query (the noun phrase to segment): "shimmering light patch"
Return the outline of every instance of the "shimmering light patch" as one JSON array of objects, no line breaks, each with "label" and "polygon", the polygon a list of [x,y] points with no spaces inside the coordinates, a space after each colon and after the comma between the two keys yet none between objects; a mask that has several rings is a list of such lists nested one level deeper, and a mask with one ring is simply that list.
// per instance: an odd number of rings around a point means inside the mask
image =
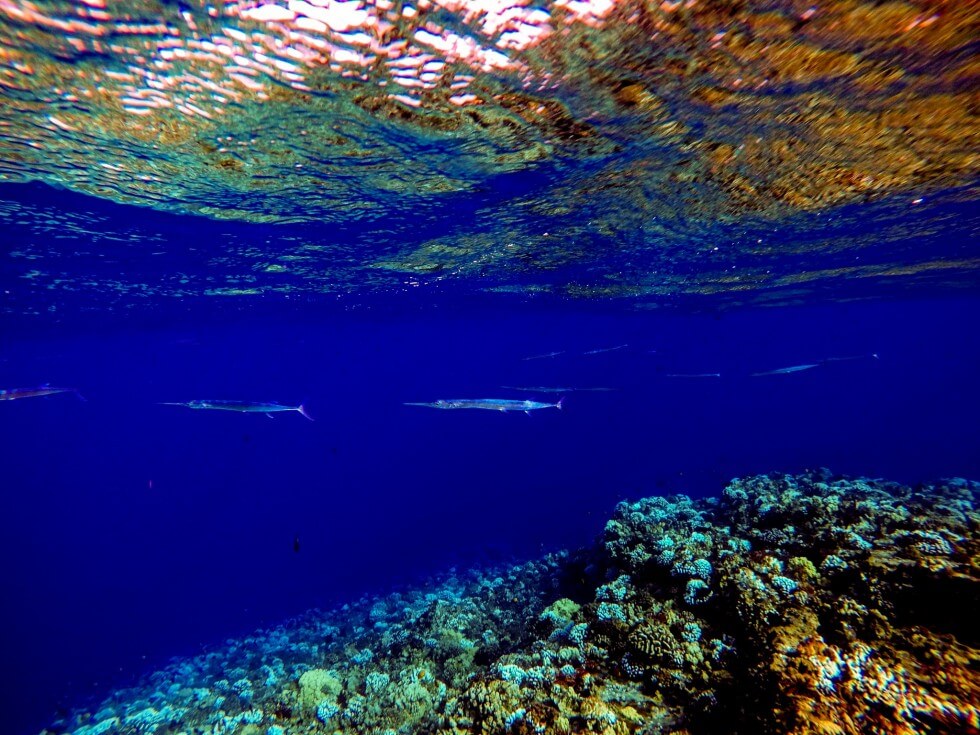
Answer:
[{"label": "shimmering light patch", "polygon": [[[433,66],[421,71],[418,64],[399,64],[402,59],[438,59],[441,68],[447,64],[462,64],[476,71],[489,72],[499,70],[527,72],[527,67],[504,50],[520,52],[537,44],[551,32],[548,11],[505,0],[482,0],[475,2],[444,0],[420,3],[422,15],[413,7],[406,7],[398,14],[390,2],[368,3],[352,0],[347,2],[290,0],[287,5],[268,3],[228,8],[229,14],[264,24],[270,36],[284,38],[294,49],[303,47],[316,49],[316,53],[294,55],[308,67],[327,66],[334,71],[366,82],[374,78],[381,87],[390,81],[406,91],[388,93],[390,98],[419,108],[421,101],[417,94],[447,86]],[[434,7],[458,14],[469,33],[455,32],[432,20],[422,21]],[[380,60],[399,71],[386,80],[371,74],[366,68],[376,69]],[[439,99],[458,105],[455,95],[430,96],[425,99],[430,104],[438,104]],[[303,83],[301,73],[292,83]]]},{"label": "shimmering light patch", "polygon": [[[428,53],[444,63],[462,64],[476,71],[527,70],[526,66],[509,54],[530,48],[551,33],[548,11],[505,0],[423,2],[398,12],[392,3],[357,0],[290,0],[282,2],[229,2],[219,10],[207,7],[207,18],[222,18],[221,24],[205,22],[186,9],[163,22],[138,22],[123,11],[117,18],[103,2],[89,0],[71,5],[0,0],[0,12],[12,21],[59,35],[31,38],[28,45],[19,34],[12,46],[35,45],[69,56],[92,53],[115,58],[94,74],[93,82],[106,82],[97,92],[117,97],[124,111],[143,116],[157,109],[173,109],[183,114],[211,119],[224,111],[227,101],[267,100],[271,84],[284,83],[298,90],[309,90],[307,75],[324,67],[343,76],[384,85],[383,64]],[[411,90],[435,90],[444,85],[440,75],[408,65],[389,80]],[[459,14],[463,33],[428,18],[431,9]],[[108,82],[129,82],[118,87]]]},{"label": "shimmering light patch", "polygon": [[[596,28],[611,13],[616,4],[616,0],[555,0],[554,5],[565,10],[575,19]],[[661,7],[665,10],[673,10],[680,6],[680,2],[674,4],[664,3]],[[693,8],[695,1],[691,0],[688,4]]]}]

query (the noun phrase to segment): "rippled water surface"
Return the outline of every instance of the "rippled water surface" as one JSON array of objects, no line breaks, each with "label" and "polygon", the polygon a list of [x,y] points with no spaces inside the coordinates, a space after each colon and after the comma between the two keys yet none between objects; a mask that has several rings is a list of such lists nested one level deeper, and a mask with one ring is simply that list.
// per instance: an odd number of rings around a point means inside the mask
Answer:
[{"label": "rippled water surface", "polygon": [[[68,195],[34,198],[38,190],[4,186],[0,219],[13,244],[6,267],[38,289],[119,296],[307,294],[452,281],[498,290],[641,298],[659,302],[678,294],[725,294],[749,301],[836,288],[846,279],[877,286],[974,281],[977,269],[975,195],[979,125],[975,97],[977,4],[937,2],[701,2],[453,0],[182,3],[4,1],[0,2],[0,181],[37,182],[143,208],[137,223],[113,224],[87,199]],[[169,256],[207,269],[158,268]],[[188,228],[209,238],[206,252],[185,237]],[[97,273],[99,258],[130,266]],[[163,213],[195,214],[202,220],[170,220]]]}]

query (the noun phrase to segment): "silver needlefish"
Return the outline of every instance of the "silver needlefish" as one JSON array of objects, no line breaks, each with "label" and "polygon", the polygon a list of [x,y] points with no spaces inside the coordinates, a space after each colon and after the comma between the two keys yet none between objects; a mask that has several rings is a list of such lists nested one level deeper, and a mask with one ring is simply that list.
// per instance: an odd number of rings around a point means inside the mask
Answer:
[{"label": "silver needlefish", "polygon": [[288,406],[273,402],[257,402],[226,400],[195,400],[184,402],[161,402],[157,405],[165,405],[180,406],[192,409],[218,410],[253,413],[263,413],[271,418],[273,413],[284,412],[296,412],[311,421],[315,420],[307,412],[304,405],[295,406]]},{"label": "silver needlefish", "polygon": [[750,374],[754,377],[761,376],[788,374],[804,371],[830,363],[869,359],[880,359],[878,353],[872,353],[864,355],[855,355],[839,357],[831,357],[825,358],[816,363],[804,364],[781,368],[774,370]]},{"label": "silver needlefish", "polygon": [[791,366],[758,373],[752,373],[751,376],[756,377],[763,376],[789,374],[803,371],[819,367],[821,363],[814,363],[810,364],[804,364]]},{"label": "silver needlefish", "polygon": [[69,387],[58,387],[48,384],[44,384],[38,387],[27,388],[0,389],[0,400],[16,400],[26,398],[41,397],[65,393],[73,393],[81,400],[86,400],[77,389]]},{"label": "silver needlefish", "polygon": [[554,403],[548,403],[529,400],[499,399],[463,399],[437,400],[433,402],[407,402],[403,405],[428,407],[442,409],[473,409],[494,410],[504,412],[521,411],[527,413],[533,410],[552,408],[562,409],[563,398]]},{"label": "silver needlefish", "polygon": [[552,352],[535,355],[522,358],[524,361],[534,360],[555,358],[566,353],[563,351],[554,351]]},{"label": "silver needlefish", "polygon": [[536,386],[532,387],[510,386],[499,386],[504,389],[524,392],[541,393],[558,393],[583,392],[611,392],[618,389],[605,387],[554,387]]},{"label": "silver needlefish", "polygon": [[870,353],[870,354],[846,356],[840,357],[828,357],[821,360],[822,363],[839,362],[872,359],[879,360],[880,358],[878,353]]},{"label": "silver needlefish", "polygon": [[587,355],[594,355],[617,351],[624,349],[630,346],[627,344],[622,344],[615,346],[611,347],[599,348],[586,351],[582,354]]}]

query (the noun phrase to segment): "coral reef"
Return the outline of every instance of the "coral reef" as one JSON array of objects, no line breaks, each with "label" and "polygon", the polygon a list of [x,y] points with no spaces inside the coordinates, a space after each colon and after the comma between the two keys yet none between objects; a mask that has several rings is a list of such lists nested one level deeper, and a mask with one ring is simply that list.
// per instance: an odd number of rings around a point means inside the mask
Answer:
[{"label": "coral reef", "polygon": [[980,484],[957,479],[915,488],[874,480],[842,478],[820,471],[797,476],[777,475],[732,480],[719,498],[655,497],[619,504],[596,547],[503,569],[471,571],[413,591],[365,599],[328,613],[317,612],[152,675],[141,688],[114,693],[96,712],[79,712],[45,732],[79,735],[112,733],[286,735],[298,733],[493,735],[542,733],[612,735],[684,733],[900,734],[980,732],[980,643],[973,620],[980,604],[980,514],[976,506]]}]

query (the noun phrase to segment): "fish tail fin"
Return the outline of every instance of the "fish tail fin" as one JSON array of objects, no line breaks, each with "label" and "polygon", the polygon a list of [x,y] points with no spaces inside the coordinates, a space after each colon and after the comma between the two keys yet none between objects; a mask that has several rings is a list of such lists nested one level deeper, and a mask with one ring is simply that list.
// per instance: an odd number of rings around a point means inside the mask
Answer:
[{"label": "fish tail fin", "polygon": [[73,390],[74,395],[80,400],[87,403],[87,399],[77,390]]},{"label": "fish tail fin", "polygon": [[304,404],[300,404],[297,410],[302,416],[310,421],[315,421],[315,419],[308,413]]},{"label": "fish tail fin", "polygon": [[557,401],[556,406],[557,409],[562,410],[565,397],[563,396]]}]

